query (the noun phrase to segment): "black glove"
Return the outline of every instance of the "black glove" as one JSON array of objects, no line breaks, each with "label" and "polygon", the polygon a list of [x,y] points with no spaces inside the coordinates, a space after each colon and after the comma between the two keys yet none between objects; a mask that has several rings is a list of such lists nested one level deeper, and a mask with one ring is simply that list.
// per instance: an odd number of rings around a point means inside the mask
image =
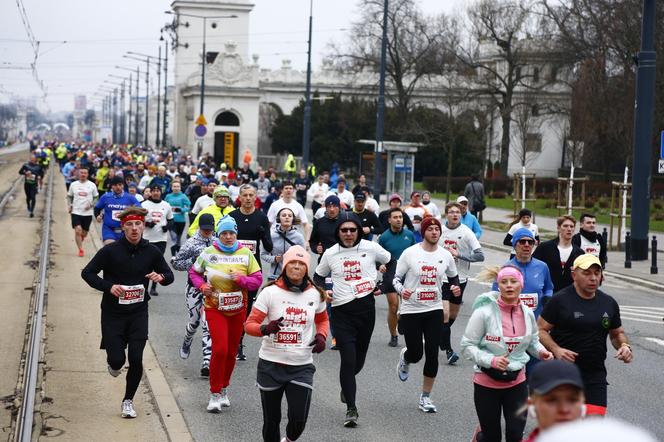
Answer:
[{"label": "black glove", "polygon": [[149,228],[153,228],[156,224],[154,222],[150,221],[146,221],[145,224],[145,226]]},{"label": "black glove", "polygon": [[326,347],[326,340],[324,336],[319,333],[315,335],[314,340],[308,345],[313,346],[312,351],[312,353],[320,353],[324,351]]},{"label": "black glove", "polygon": [[269,323],[262,325],[261,326],[261,334],[264,336],[277,333],[283,326],[284,325],[281,321],[285,318],[281,317],[279,319],[270,321]]},{"label": "black glove", "polygon": [[163,232],[167,232],[168,230],[168,226],[163,226],[161,227],[162,231]]}]

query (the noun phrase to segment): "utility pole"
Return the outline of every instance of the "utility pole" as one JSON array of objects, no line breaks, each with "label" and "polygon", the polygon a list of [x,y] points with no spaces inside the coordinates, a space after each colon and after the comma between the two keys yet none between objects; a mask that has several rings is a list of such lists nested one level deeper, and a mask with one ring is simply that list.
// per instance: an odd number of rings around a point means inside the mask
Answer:
[{"label": "utility pole", "polygon": [[121,108],[120,117],[120,131],[119,140],[121,144],[126,144],[125,131],[126,116],[125,109],[125,80],[123,80],[121,88],[120,99],[120,110]]},{"label": "utility pole", "polygon": [[377,107],[376,134],[375,147],[374,174],[374,193],[378,202],[380,202],[381,186],[381,164],[383,148],[384,117],[385,101],[385,81],[386,61],[387,39],[388,11],[388,0],[384,0],[383,23],[381,47],[381,59],[380,72],[379,93]]},{"label": "utility pole", "polygon": [[632,188],[631,233],[631,260],[648,260],[649,213],[650,193],[653,113],[655,90],[656,60],[656,53],[654,47],[656,8],[656,0],[643,0],[641,47],[638,57],[634,129]]},{"label": "utility pole", "polygon": [[134,144],[137,145],[139,144],[139,88],[140,68],[137,64],[136,73],[136,103],[135,126],[135,133]]},{"label": "utility pole", "polygon": [[144,143],[144,147],[148,147],[148,133],[149,111],[149,59],[146,59],[146,71],[145,82],[146,86],[145,105],[145,126]]},{"label": "utility pole", "polygon": [[161,103],[160,99],[161,79],[161,45],[158,49],[157,68],[158,83],[157,88],[157,102],[156,125],[156,131],[155,148],[158,148],[160,144],[160,107]]},{"label": "utility pole", "polygon": [[128,96],[129,106],[127,122],[127,135],[126,142],[129,143],[131,142],[131,132],[132,110],[132,73],[130,73],[129,79]]},{"label": "utility pole", "polygon": [[114,88],[112,95],[112,128],[113,144],[117,143],[119,139],[118,129],[117,112],[117,88]]},{"label": "utility pole", "polygon": [[302,167],[306,170],[308,170],[310,151],[310,133],[311,111],[311,62],[312,40],[312,16],[313,0],[310,0],[309,30],[308,33],[307,71],[305,96],[304,119],[303,124],[302,147],[303,152],[302,157]]},{"label": "utility pole", "polygon": [[164,39],[165,52],[164,73],[164,90],[163,103],[164,111],[163,109],[162,138],[162,143],[165,148],[167,144],[167,137],[166,133],[167,129],[168,100],[167,95],[167,83],[168,61],[168,43],[166,39]]}]

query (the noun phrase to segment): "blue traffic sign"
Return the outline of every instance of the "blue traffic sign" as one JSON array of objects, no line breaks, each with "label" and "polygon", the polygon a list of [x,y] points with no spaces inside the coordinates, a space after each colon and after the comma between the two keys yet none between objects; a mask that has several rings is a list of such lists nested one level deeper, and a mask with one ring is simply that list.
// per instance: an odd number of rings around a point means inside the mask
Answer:
[{"label": "blue traffic sign", "polygon": [[207,131],[207,130],[206,126],[201,124],[202,125],[197,125],[195,128],[195,134],[199,137],[203,137],[206,135]]}]

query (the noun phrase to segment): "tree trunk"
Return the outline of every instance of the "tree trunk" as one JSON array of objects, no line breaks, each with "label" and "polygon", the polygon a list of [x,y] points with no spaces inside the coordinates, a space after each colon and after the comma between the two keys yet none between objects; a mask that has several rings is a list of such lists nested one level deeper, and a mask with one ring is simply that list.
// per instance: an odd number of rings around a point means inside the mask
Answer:
[{"label": "tree trunk", "polygon": [[510,132],[511,116],[510,107],[506,106],[501,112],[502,127],[501,148],[501,157],[500,161],[501,171],[502,176],[506,178],[508,175],[508,162],[509,158],[510,138]]}]

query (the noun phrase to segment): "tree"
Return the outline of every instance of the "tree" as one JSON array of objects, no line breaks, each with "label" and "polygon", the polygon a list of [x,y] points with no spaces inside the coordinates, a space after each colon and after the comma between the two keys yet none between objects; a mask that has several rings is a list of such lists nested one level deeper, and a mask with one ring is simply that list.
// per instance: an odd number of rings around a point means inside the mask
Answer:
[{"label": "tree", "polygon": [[524,93],[520,102],[514,107],[513,116],[514,125],[517,130],[514,136],[516,142],[511,144],[511,150],[518,159],[521,167],[528,167],[542,150],[542,140],[539,131],[542,123],[540,115],[540,108],[537,96],[533,93]]}]

